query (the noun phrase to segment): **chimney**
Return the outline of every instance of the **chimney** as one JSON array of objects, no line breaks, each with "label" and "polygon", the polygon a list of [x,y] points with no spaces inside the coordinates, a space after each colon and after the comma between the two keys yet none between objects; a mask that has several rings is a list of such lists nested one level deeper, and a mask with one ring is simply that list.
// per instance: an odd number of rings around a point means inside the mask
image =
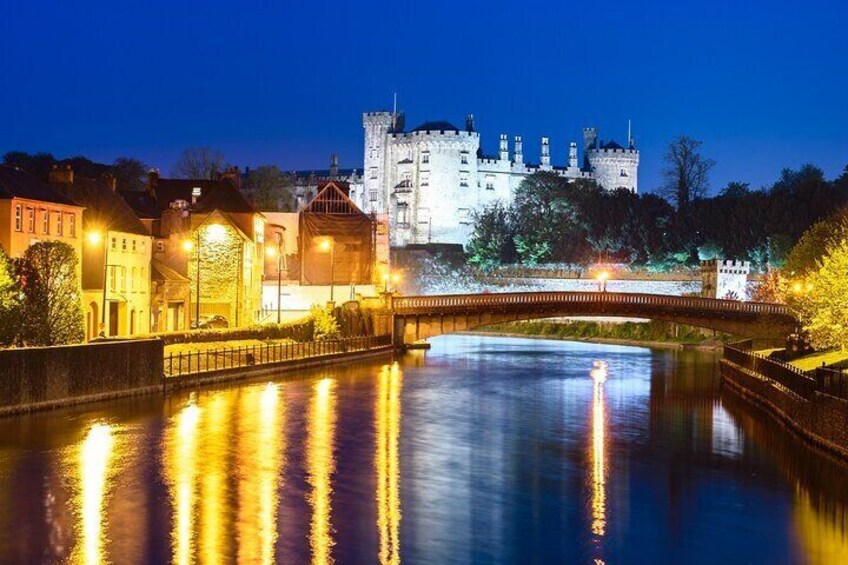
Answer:
[{"label": "chimney", "polygon": [[501,134],[500,137],[499,155],[499,159],[505,161],[509,159],[508,142],[508,138],[507,134]]},{"label": "chimney", "polygon": [[155,198],[156,196],[156,188],[158,184],[159,178],[159,169],[149,169],[147,176],[147,180],[146,187],[148,194]]},{"label": "chimney", "polygon": [[542,137],[541,142],[541,157],[540,168],[550,168],[550,156],[549,137]]},{"label": "chimney", "polygon": [[200,187],[193,187],[192,189],[191,196],[192,200],[191,201],[192,206],[195,206],[197,204],[198,200],[202,195],[202,188]]},{"label": "chimney", "polygon": [[339,171],[338,156],[337,154],[332,154],[331,158],[331,162],[329,172],[329,176],[330,180],[337,180],[339,175]]},{"label": "chimney", "polygon": [[469,132],[474,132],[474,118],[473,114],[467,114],[466,119],[466,131]]},{"label": "chimney", "polygon": [[108,172],[103,175],[103,180],[110,188],[113,192],[117,192],[117,179],[112,173]]},{"label": "chimney", "polygon": [[219,178],[223,180],[229,180],[237,189],[241,189],[241,177],[240,170],[237,166],[233,166],[226,169],[221,174]]},{"label": "chimney", "polygon": [[74,173],[71,164],[54,164],[49,175],[49,182],[55,184],[73,184],[74,180]]},{"label": "chimney", "polygon": [[523,144],[521,136],[516,136],[514,144],[514,162],[518,164],[523,164]]},{"label": "chimney", "polygon": [[570,142],[569,149],[568,168],[578,168],[577,144],[576,142]]}]

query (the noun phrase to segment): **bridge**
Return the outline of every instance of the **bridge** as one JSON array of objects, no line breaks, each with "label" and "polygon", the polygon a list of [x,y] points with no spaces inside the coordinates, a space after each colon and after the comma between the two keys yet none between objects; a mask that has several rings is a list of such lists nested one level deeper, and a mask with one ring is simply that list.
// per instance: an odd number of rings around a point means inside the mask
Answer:
[{"label": "bridge", "polygon": [[797,328],[797,321],[784,305],[693,297],[629,293],[592,292],[534,292],[390,297],[387,305],[392,315],[393,339],[397,347],[442,334],[472,329],[476,327],[513,321],[560,317],[595,316],[645,319],[674,322],[752,338],[780,339],[785,337]]}]

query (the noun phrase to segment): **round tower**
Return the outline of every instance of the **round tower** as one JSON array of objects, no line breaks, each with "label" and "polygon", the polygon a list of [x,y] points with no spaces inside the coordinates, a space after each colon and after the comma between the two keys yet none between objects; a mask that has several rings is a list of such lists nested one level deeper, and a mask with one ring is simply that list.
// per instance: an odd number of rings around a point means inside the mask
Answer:
[{"label": "round tower", "polygon": [[639,150],[632,146],[625,148],[614,141],[597,144],[597,147],[588,151],[586,156],[588,161],[592,176],[601,187],[607,190],[614,190],[622,188],[629,190],[634,193],[638,192],[638,178]]}]

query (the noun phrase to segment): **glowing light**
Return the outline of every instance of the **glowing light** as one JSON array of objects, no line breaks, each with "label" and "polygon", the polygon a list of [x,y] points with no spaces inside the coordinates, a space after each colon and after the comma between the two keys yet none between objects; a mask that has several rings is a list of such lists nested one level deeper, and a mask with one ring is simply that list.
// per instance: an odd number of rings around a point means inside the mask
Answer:
[{"label": "glowing light", "polygon": [[792,287],[792,290],[797,293],[801,292],[803,288],[802,284],[799,282],[795,282]]},{"label": "glowing light", "polygon": [[215,223],[207,226],[206,229],[206,236],[207,240],[214,243],[218,243],[222,241],[226,238],[227,233],[226,228],[221,224]]},{"label": "glowing light", "polygon": [[308,500],[312,509],[310,536],[310,544],[312,551],[312,563],[318,565],[333,563],[332,552],[333,545],[331,520],[332,476],[335,469],[333,449],[335,426],[335,398],[333,390],[334,381],[328,378],[315,383],[313,398],[308,411],[307,464],[307,481],[311,488]]},{"label": "glowing light", "polygon": [[794,510],[796,529],[807,561],[811,563],[848,563],[848,534],[844,527],[844,522],[839,511],[829,510],[827,505],[823,505],[811,497],[810,493],[800,486],[796,486],[796,492]]},{"label": "glowing light", "polygon": [[187,239],[182,241],[182,248],[184,251],[189,252],[193,250],[194,248],[194,243],[191,239]]},{"label": "glowing light", "polygon": [[200,560],[207,563],[219,563],[225,558],[230,533],[229,528],[225,523],[227,515],[228,493],[229,458],[231,451],[232,410],[233,396],[225,393],[217,393],[207,400],[204,405],[204,425],[202,429],[202,447],[199,451],[200,478],[200,548],[202,556]]},{"label": "glowing light", "polygon": [[609,273],[606,271],[599,271],[595,276],[596,280],[600,281],[601,282],[607,280],[609,277]]},{"label": "glowing light", "polygon": [[108,483],[115,442],[112,427],[107,424],[98,423],[93,425],[89,430],[79,449],[79,469],[80,491],[79,497],[81,522],[80,526],[81,542],[76,549],[76,561],[89,564],[105,562],[106,558],[104,547],[104,508],[106,496],[108,492]]},{"label": "glowing light", "polygon": [[195,483],[198,473],[198,426],[201,414],[200,408],[193,402],[189,402],[180,412],[166,431],[164,443],[164,471],[170,490],[174,512],[173,529],[171,534],[173,562],[182,565],[194,562],[194,511],[196,502]]},{"label": "glowing light", "polygon": [[277,250],[273,247],[266,247],[265,252],[268,257],[275,257],[277,253]]},{"label": "glowing light", "polygon": [[392,282],[396,284],[400,282],[401,280],[401,275],[398,273],[393,273],[392,276]]},{"label": "glowing light", "polygon": [[333,246],[333,242],[332,238],[326,237],[328,238],[324,238],[320,241],[318,246],[321,251],[325,252],[329,252]]},{"label": "glowing light", "polygon": [[607,364],[602,361],[594,361],[594,368],[590,370],[590,375],[593,380],[592,427],[591,457],[592,461],[592,475],[591,479],[592,495],[591,503],[592,519],[591,531],[596,536],[604,536],[606,528],[606,504],[605,481],[606,466],[605,453],[605,417],[604,394],[603,386],[607,378]]},{"label": "glowing light", "polygon": [[380,542],[379,561],[382,565],[390,564],[395,565],[400,563],[400,552],[399,527],[401,518],[399,488],[399,459],[398,448],[401,412],[400,405],[400,395],[402,384],[402,374],[396,362],[390,367],[386,365],[381,368],[379,379],[379,387],[375,411],[376,443],[375,463],[377,474],[378,529]]},{"label": "glowing light", "polygon": [[103,238],[103,234],[99,231],[89,231],[87,234],[87,239],[89,243],[93,245],[99,245]]}]

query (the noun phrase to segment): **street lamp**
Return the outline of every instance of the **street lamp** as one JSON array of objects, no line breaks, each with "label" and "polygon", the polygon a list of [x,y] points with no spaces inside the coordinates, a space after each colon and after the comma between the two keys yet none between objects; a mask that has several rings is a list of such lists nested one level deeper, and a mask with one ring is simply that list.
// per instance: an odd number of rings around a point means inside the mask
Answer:
[{"label": "street lamp", "polygon": [[104,234],[95,229],[87,233],[87,238],[90,244],[94,245],[98,245],[103,241],[103,287],[101,311],[100,330],[99,335],[105,336],[105,322],[107,297],[108,267],[108,229],[106,229]]},{"label": "street lamp", "polygon": [[330,302],[334,302],[334,253],[335,243],[332,237],[328,236],[321,240],[318,247],[323,252],[328,252],[330,255],[330,266],[331,270],[330,277]]},{"label": "street lamp", "polygon": [[598,282],[598,288],[599,292],[606,292],[606,281],[610,274],[606,271],[601,271],[594,276]]},{"label": "street lamp", "polygon": [[285,256],[284,233],[286,229],[284,226],[273,226],[281,229],[275,232],[277,243],[277,247],[276,251],[273,247],[269,247],[266,249],[266,253],[270,258],[277,254],[277,269],[278,273],[277,296],[277,324],[281,324],[281,283],[284,264],[286,260]]}]

